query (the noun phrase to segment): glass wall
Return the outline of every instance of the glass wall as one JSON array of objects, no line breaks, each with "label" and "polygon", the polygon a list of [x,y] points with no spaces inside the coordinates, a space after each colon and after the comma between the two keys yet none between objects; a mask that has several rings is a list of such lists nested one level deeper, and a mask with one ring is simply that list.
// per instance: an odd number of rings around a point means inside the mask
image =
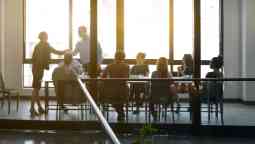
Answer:
[{"label": "glass wall", "polygon": [[156,59],[163,56],[168,58],[169,56],[169,1],[167,0],[125,0],[124,6],[125,8],[124,12],[125,24],[124,48],[128,59],[135,59],[137,52],[145,52],[147,56],[146,58],[151,59]]},{"label": "glass wall", "polygon": [[103,50],[103,57],[106,59],[110,59],[114,58],[114,56],[116,48],[116,0],[99,0],[98,3],[98,40]]},{"label": "glass wall", "polygon": [[[59,50],[63,50],[68,48],[69,46],[69,20],[68,16],[69,2],[68,0],[29,0],[27,1],[26,2],[26,26],[25,53],[25,58],[28,59],[32,58],[33,49],[38,42],[38,34],[43,31],[48,32],[49,42],[55,49]],[[53,58],[61,58],[57,56],[53,56]]]},{"label": "glass wall", "polygon": [[220,15],[220,11],[219,0],[202,0],[201,3],[201,59],[204,60],[211,60],[211,58],[219,55],[219,46],[220,38],[219,40],[220,28],[220,18],[219,20]]},{"label": "glass wall", "polygon": [[[184,54],[193,54],[193,0],[173,0],[173,22],[170,21],[171,12],[170,7],[170,1],[166,0],[124,0],[124,49],[126,54],[126,58],[131,59],[135,59],[137,52],[146,52],[146,59],[157,59],[162,56],[170,59],[170,49],[169,42],[172,38],[174,42],[173,53],[173,60],[181,60]],[[34,46],[38,41],[38,32],[45,31],[49,33],[49,43],[56,49],[61,50],[69,48],[74,49],[76,44],[79,40],[78,31],[78,27],[82,25],[86,26],[89,34],[90,28],[90,0],[35,0],[37,1],[26,0],[26,14],[25,59],[25,63],[30,65]],[[219,0],[201,0],[201,60],[210,60],[211,58],[219,55],[219,21],[220,17],[219,12]],[[113,59],[116,48],[116,13],[116,0],[98,0],[98,39],[103,51],[103,57],[106,59]],[[32,78],[28,76],[31,71],[26,71],[29,69],[24,69],[24,86],[28,86]],[[208,66],[202,66],[201,72],[203,78],[210,69]],[[172,23],[174,27],[173,33],[168,29]],[[57,59],[62,58],[53,54],[52,58]],[[150,60],[149,65],[155,65]],[[170,38],[171,32],[174,37]],[[58,9],[56,12],[56,6]]]},{"label": "glass wall", "polygon": [[193,0],[174,0],[174,59],[176,60],[180,60],[182,59],[184,54],[192,54],[193,52],[193,7]]}]

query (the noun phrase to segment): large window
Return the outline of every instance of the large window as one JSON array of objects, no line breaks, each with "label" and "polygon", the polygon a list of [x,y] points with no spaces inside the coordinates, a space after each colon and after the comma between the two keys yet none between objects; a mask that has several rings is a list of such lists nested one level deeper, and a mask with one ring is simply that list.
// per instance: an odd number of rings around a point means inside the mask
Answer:
[{"label": "large window", "polygon": [[215,56],[219,55],[219,51],[220,33],[220,9],[219,0],[202,0],[201,3],[201,59],[205,60],[209,60],[214,56]]},{"label": "large window", "polygon": [[114,55],[116,48],[116,0],[99,0],[98,3],[98,40],[100,44],[103,49],[103,57],[107,59],[115,57],[114,56]]},{"label": "large window", "polygon": [[193,46],[193,0],[174,0],[174,59],[177,60],[181,60],[184,54],[192,54]]},{"label": "large window", "polygon": [[128,59],[129,58],[135,58],[138,52],[146,52],[147,58],[152,59],[156,59],[160,57],[160,56],[169,57],[169,4],[169,0],[125,0],[124,6],[125,8],[124,15],[125,21],[125,25],[124,48]]},{"label": "large window", "polygon": [[[69,0],[27,0],[26,3],[26,46],[25,57],[28,59],[32,57],[33,49],[37,42],[38,44],[38,36],[39,32],[44,31],[48,32],[49,38],[49,43],[55,48],[61,50],[65,49],[69,47],[69,41],[68,37],[69,33],[69,24],[68,26],[69,21],[68,14]],[[53,56],[53,58],[57,58],[59,57]]]},{"label": "large window", "polygon": [[[175,60],[181,60],[184,54],[188,53],[193,54],[193,48],[194,25],[193,18],[193,0],[124,0],[124,6],[123,12],[124,22],[124,50],[128,59],[135,59],[137,52],[145,52],[148,59],[157,59],[162,56],[166,57],[175,62],[174,65],[180,64]],[[24,57],[25,61],[24,70],[24,87],[30,87],[32,78],[31,71],[31,59],[34,47],[38,40],[38,33],[42,31],[48,32],[49,36],[49,43],[56,49],[61,50],[69,48],[74,49],[76,43],[79,39],[78,34],[78,27],[82,25],[86,26],[89,33],[90,29],[90,0],[25,0],[25,34],[25,48]],[[220,0],[201,0],[201,59],[208,64],[208,60],[215,56],[219,55],[220,29]],[[106,59],[113,59],[116,50],[117,36],[116,26],[117,4],[117,0],[98,0],[98,12],[97,16],[98,24],[98,40],[103,50],[103,57]],[[203,66],[201,71],[203,77],[210,68],[207,66]],[[51,75],[48,71],[44,79],[51,79]],[[62,57],[52,55],[52,59],[61,59]],[[170,25],[174,27],[173,31],[170,30]],[[169,41],[173,41],[173,46],[172,48]],[[51,70],[57,65],[51,65]],[[154,64],[153,61],[149,61],[150,64]],[[108,60],[103,63],[107,64]],[[171,6],[171,1],[174,4]],[[51,61],[56,63],[58,61]]]}]

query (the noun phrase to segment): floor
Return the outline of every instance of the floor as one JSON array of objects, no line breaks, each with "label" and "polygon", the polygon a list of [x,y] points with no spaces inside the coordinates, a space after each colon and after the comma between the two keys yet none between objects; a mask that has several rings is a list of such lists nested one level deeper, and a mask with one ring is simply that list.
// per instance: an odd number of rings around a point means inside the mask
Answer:
[{"label": "floor", "polygon": [[[65,131],[9,131],[5,131],[1,130],[0,133],[0,144],[85,144],[83,143],[90,144],[111,144],[108,138],[103,134],[99,132]],[[245,144],[255,144],[255,139],[237,138],[226,138],[204,137],[181,136],[171,136],[162,135],[160,136],[147,137],[146,140],[150,141],[154,144]],[[124,135],[117,135],[122,144],[131,144],[135,140],[137,136],[129,135],[130,136]]]},{"label": "floor", "polygon": [[[47,115],[43,115],[36,117],[31,118],[29,111],[29,104],[30,104],[28,100],[22,100],[20,103],[19,112],[16,111],[16,102],[12,101],[11,105],[12,105],[10,114],[8,114],[7,107],[7,102],[0,110],[0,119],[10,119],[33,120],[64,120],[62,121],[69,120],[77,121],[84,120],[82,121],[91,120],[97,120],[96,116],[89,110],[85,111],[82,116],[81,111],[74,110],[70,110],[66,113],[62,111],[60,112],[58,118],[55,110],[50,110]],[[247,105],[239,103],[224,103],[224,125],[236,125],[255,126],[255,105]],[[187,124],[191,123],[190,116],[189,112],[174,113],[175,123],[182,124]],[[138,116],[132,113],[131,108],[128,114],[128,121],[126,122],[133,123],[143,123],[146,121],[144,112],[140,112]],[[208,113],[203,111],[202,116],[202,125],[222,125],[221,121],[216,119],[214,116],[211,119],[211,121],[208,121]],[[114,110],[109,113],[108,122],[117,122],[117,115]],[[167,115],[166,121],[162,116],[158,123],[173,123],[170,111]],[[181,106],[187,106],[187,103],[182,103]],[[51,105],[55,103],[54,101],[51,101]],[[187,110],[185,107],[181,110]]]}]

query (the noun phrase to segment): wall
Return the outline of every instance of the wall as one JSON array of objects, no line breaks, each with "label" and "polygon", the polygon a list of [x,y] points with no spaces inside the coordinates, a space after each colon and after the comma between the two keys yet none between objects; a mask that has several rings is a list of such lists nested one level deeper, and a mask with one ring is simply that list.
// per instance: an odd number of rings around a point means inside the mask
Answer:
[{"label": "wall", "polygon": [[[254,77],[255,75],[255,67],[254,63],[255,49],[255,16],[254,18],[255,10],[255,1],[253,0],[243,0],[242,3],[242,21],[243,19],[242,28],[242,61],[243,65],[242,70],[242,75],[245,77]],[[243,88],[243,99],[246,101],[255,101],[255,96],[254,92],[255,86],[255,82],[245,82]]]},{"label": "wall", "polygon": [[[241,75],[241,36],[240,34],[241,30],[240,24],[241,26],[240,17],[240,11],[241,7],[240,4],[242,0],[224,0],[224,71],[225,77],[240,77]],[[230,99],[237,99],[235,98],[241,99],[242,97],[242,87],[241,83],[235,82],[225,82],[224,97]]]},{"label": "wall", "polygon": [[2,0],[2,4],[0,5],[4,7],[4,9],[1,9],[3,13],[2,16],[4,17],[1,19],[5,21],[2,24],[2,28],[5,28],[2,32],[2,36],[4,37],[2,47],[3,49],[1,57],[3,64],[4,62],[4,67],[3,72],[6,84],[6,86],[11,88],[20,89],[22,88],[22,52],[23,40],[22,29],[23,25],[22,10],[22,1],[20,0]]},{"label": "wall", "polygon": [[4,57],[2,55],[3,51],[2,53],[3,49],[3,44],[4,46],[3,40],[4,42],[3,37],[4,39],[3,35],[4,31],[4,27],[2,26],[4,26],[3,22],[4,16],[3,18],[4,12],[3,14],[4,10],[4,2],[3,4],[4,0],[0,0],[0,71],[1,73],[3,69],[2,67],[4,66],[2,58]]}]

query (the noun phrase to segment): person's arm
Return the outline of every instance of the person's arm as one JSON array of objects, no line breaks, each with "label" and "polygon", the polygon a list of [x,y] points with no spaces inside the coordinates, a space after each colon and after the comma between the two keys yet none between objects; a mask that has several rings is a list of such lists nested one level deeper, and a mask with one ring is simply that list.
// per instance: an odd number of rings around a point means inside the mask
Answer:
[{"label": "person's arm", "polygon": [[49,46],[51,54],[52,53],[58,55],[64,55],[67,50],[68,52],[68,49],[62,51],[54,49],[53,47]]},{"label": "person's arm", "polygon": [[75,45],[75,48],[73,52],[73,56],[76,56],[80,51],[80,47],[78,43]]},{"label": "person's arm", "polygon": [[148,65],[146,65],[145,76],[148,77],[149,75],[149,69]]}]

